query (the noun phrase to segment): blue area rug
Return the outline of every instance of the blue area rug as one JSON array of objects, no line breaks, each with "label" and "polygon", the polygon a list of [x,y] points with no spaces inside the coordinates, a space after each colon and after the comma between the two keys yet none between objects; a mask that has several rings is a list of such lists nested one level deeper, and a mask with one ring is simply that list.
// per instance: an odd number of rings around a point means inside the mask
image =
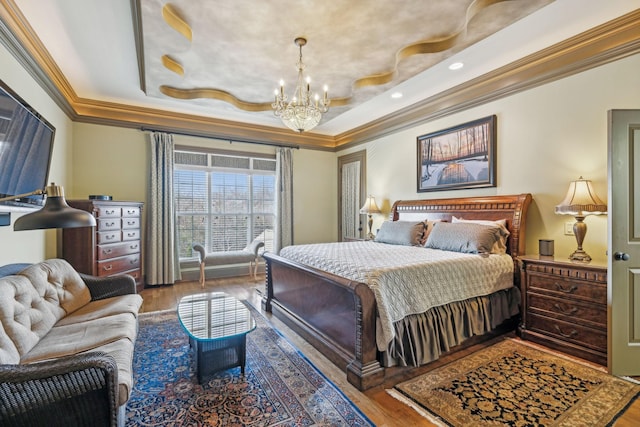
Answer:
[{"label": "blue area rug", "polygon": [[361,411],[333,384],[310,363],[290,342],[274,329],[260,313],[251,308],[258,327],[247,336],[247,359],[245,377],[241,375],[240,368],[229,369],[208,377],[202,385],[197,383],[187,336],[178,321],[174,310],[140,315],[140,328],[134,354],[134,388],[127,406],[127,426],[369,426],[373,425]]}]

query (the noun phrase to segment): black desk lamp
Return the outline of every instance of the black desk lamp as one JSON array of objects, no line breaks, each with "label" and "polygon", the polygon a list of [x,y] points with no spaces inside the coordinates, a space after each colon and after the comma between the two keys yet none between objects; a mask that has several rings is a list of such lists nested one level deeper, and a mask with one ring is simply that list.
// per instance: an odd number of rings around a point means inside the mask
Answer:
[{"label": "black desk lamp", "polygon": [[17,219],[14,224],[14,230],[18,231],[25,230],[59,228],[66,228],[87,227],[96,226],[95,217],[88,212],[82,210],[71,208],[65,201],[63,187],[52,183],[43,190],[39,189],[29,193],[1,198],[0,202],[5,201],[13,200],[28,196],[46,194],[46,200],[43,208],[35,212],[24,215]]}]

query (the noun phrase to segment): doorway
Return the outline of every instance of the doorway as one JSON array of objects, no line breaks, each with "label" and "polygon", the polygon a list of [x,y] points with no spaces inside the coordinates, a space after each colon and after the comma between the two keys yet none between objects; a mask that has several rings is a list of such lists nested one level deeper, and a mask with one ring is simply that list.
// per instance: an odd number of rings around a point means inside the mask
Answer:
[{"label": "doorway", "polygon": [[343,241],[346,239],[357,239],[364,238],[364,219],[365,215],[360,214],[360,209],[366,199],[366,151],[359,151],[344,156],[338,157],[338,240]]}]

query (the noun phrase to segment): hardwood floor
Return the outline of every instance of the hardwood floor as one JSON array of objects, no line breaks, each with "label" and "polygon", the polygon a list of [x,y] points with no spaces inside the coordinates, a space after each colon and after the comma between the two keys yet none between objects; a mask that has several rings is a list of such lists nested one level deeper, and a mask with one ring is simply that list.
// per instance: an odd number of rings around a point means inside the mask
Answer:
[{"label": "hardwood floor", "polygon": [[[384,386],[361,392],[346,381],[345,374],[280,321],[269,314],[263,312],[273,325],[289,339],[318,369],[347,395],[378,427],[405,427],[410,425],[433,426],[415,411],[392,397],[385,391]],[[184,281],[172,286],[146,288],[140,293],[144,300],[141,312],[147,312],[170,309],[175,309],[181,297],[204,291],[222,291],[249,302],[260,310],[260,295],[256,290],[264,287],[264,277],[253,280],[248,276],[239,277],[207,280],[203,291],[198,281]],[[620,417],[615,426],[618,427],[640,426],[640,398]],[[456,354],[456,359],[490,344],[485,343],[472,346]],[[428,365],[431,370],[448,362],[453,359],[445,357]],[[385,384],[387,388],[394,384]]]}]

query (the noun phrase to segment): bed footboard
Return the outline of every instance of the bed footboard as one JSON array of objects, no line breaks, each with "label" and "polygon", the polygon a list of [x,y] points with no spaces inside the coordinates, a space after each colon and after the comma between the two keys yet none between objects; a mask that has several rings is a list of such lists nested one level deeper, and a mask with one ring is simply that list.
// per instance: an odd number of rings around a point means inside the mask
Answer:
[{"label": "bed footboard", "polygon": [[277,317],[300,335],[336,365],[346,371],[348,381],[361,391],[381,384],[384,379],[384,369],[378,361],[375,335],[376,311],[374,295],[366,284],[349,280],[306,266],[291,261],[270,253],[265,253],[266,269],[266,289],[262,301],[262,308]]}]

